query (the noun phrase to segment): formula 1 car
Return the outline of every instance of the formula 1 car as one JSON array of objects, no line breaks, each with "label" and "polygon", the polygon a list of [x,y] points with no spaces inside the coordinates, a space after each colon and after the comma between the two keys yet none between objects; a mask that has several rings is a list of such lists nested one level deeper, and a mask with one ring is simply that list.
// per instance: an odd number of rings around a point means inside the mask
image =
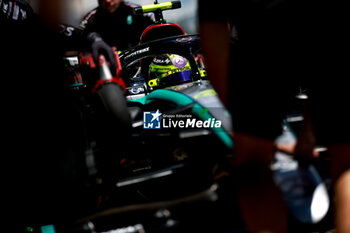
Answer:
[{"label": "formula 1 car", "polygon": [[[154,12],[157,23],[147,28],[141,38],[139,45],[120,53],[116,52],[116,58],[118,66],[117,77],[112,77],[107,64],[102,55],[99,64],[94,64],[89,53],[81,53],[75,60],[82,72],[82,78],[75,78],[71,86],[73,90],[83,101],[81,109],[85,144],[84,153],[88,176],[93,178],[94,185],[100,190],[102,185],[104,191],[98,212],[80,219],[77,223],[83,232],[183,232],[211,230],[215,232],[226,232],[235,228],[235,232],[244,232],[244,226],[241,221],[231,185],[217,178],[224,174],[220,168],[225,167],[234,145],[232,138],[233,132],[230,113],[223,105],[207,78],[204,61],[201,52],[198,35],[186,35],[180,26],[165,21],[162,15],[163,10],[180,8],[180,1],[174,1],[135,8],[135,13],[145,13]],[[308,210],[320,200],[314,201],[314,191],[320,186],[318,192],[327,203],[327,196],[317,173],[312,167],[307,169],[296,167],[292,169],[281,169],[287,162],[278,156],[272,167],[277,183],[285,193],[292,214],[298,221],[312,223],[323,218],[328,209],[328,204],[316,218],[310,220],[310,213],[299,211]],[[300,177],[302,171],[308,178],[308,192],[294,195],[287,184],[285,177]],[[299,190],[303,190],[304,180],[300,180],[301,184]],[[83,79],[92,76],[98,77],[93,79]],[[123,219],[116,223],[114,219]],[[207,213],[209,208],[214,213]]]},{"label": "formula 1 car", "polygon": [[[117,76],[113,77],[103,56],[100,57],[100,63],[95,65],[90,53],[82,53],[78,56],[75,64],[80,67],[81,77],[72,79],[71,86],[74,92],[82,94],[87,104],[82,104],[86,132],[84,137],[86,142],[85,155],[89,173],[95,175],[99,172],[106,179],[120,187],[146,178],[139,179],[133,178],[150,173],[150,177],[154,177],[153,173],[158,170],[162,171],[167,168],[178,171],[190,171],[189,177],[195,177],[192,171],[196,170],[200,174],[200,170],[212,172],[210,168],[221,155],[226,156],[233,147],[230,113],[225,108],[207,79],[203,58],[200,52],[199,39],[198,35],[186,35],[179,25],[165,22],[161,12],[168,9],[175,9],[181,6],[180,1],[174,1],[135,8],[135,13],[154,13],[156,23],[145,30],[141,37],[140,45],[122,52],[115,52],[118,67]],[[196,166],[187,170],[188,166]]]},{"label": "formula 1 car", "polygon": [[[76,129],[82,135],[76,138],[76,148],[80,170],[75,171],[83,178],[87,199],[85,216],[75,222],[66,222],[50,225],[28,227],[34,232],[102,232],[118,229],[127,232],[136,232],[177,231],[186,232],[190,226],[194,231],[213,226],[217,231],[218,227],[213,218],[221,216],[225,213],[217,209],[218,193],[222,192],[215,180],[215,175],[220,169],[218,163],[229,155],[233,146],[230,115],[221,103],[206,77],[204,64],[200,52],[198,35],[186,35],[179,25],[165,22],[160,16],[159,9],[174,8],[179,7],[179,2],[160,3],[146,9],[156,12],[158,23],[147,29],[140,40],[140,45],[120,53],[115,48],[115,56],[118,66],[117,75],[113,77],[105,58],[101,56],[97,65],[93,60],[90,51],[82,51],[77,55],[68,56],[64,58],[67,64],[69,85],[75,117]],[[154,76],[161,65],[167,65],[168,70],[159,77]],[[201,224],[202,219],[211,217],[207,224]],[[212,215],[203,210],[207,207],[213,210]],[[169,74],[174,78],[164,76]],[[227,228],[223,222],[222,228]]]}]

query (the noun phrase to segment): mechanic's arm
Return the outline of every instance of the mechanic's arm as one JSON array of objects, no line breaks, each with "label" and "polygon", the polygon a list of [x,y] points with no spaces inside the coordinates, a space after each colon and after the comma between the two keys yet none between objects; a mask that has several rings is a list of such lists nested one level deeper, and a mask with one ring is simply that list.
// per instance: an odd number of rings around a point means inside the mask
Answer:
[{"label": "mechanic's arm", "polygon": [[229,68],[231,36],[231,31],[230,31],[227,23],[218,21],[200,21],[200,28],[201,46],[203,51],[203,55],[207,66],[208,76],[212,85],[217,92],[220,98],[225,105],[227,105],[228,91]]},{"label": "mechanic's arm", "polygon": [[106,60],[110,62],[110,68],[113,76],[115,76],[117,71],[117,65],[113,48],[105,42],[101,36],[96,32],[92,32],[87,34],[87,39],[89,42],[91,47],[92,53],[93,58],[95,63],[98,64],[99,58],[100,55],[104,55]]}]

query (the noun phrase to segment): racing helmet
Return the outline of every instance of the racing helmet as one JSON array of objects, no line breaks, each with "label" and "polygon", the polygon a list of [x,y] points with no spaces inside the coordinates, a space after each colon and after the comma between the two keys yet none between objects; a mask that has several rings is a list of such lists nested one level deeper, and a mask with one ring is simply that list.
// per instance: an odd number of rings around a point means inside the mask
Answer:
[{"label": "racing helmet", "polygon": [[149,76],[148,87],[164,87],[177,85],[186,82],[192,81],[191,68],[190,63],[189,65],[189,60],[179,55],[173,54],[165,54],[154,57],[150,65],[149,70]]}]

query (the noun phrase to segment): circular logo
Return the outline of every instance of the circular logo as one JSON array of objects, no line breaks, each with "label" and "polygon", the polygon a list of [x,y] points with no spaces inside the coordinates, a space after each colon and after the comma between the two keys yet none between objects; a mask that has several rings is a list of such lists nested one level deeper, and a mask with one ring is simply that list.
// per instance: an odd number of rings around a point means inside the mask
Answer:
[{"label": "circular logo", "polygon": [[184,67],[186,64],[186,59],[180,56],[174,56],[172,59],[173,64],[177,67],[180,68]]}]

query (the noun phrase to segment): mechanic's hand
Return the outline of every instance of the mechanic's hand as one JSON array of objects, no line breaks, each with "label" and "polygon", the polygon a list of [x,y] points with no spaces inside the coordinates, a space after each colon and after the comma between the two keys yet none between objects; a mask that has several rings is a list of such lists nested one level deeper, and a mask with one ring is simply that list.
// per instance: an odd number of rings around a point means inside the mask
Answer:
[{"label": "mechanic's hand", "polygon": [[106,59],[110,64],[110,69],[113,76],[113,77],[116,76],[117,69],[117,65],[113,48],[106,43],[98,33],[94,32],[91,33],[86,37],[91,44],[92,54],[95,64],[98,65],[99,63],[99,57],[100,55],[104,55]]},{"label": "mechanic's hand", "polygon": [[22,0],[2,0],[4,1],[0,1],[0,22],[3,20],[7,21],[18,22],[29,20],[32,18],[34,13],[32,8],[26,1]]}]

